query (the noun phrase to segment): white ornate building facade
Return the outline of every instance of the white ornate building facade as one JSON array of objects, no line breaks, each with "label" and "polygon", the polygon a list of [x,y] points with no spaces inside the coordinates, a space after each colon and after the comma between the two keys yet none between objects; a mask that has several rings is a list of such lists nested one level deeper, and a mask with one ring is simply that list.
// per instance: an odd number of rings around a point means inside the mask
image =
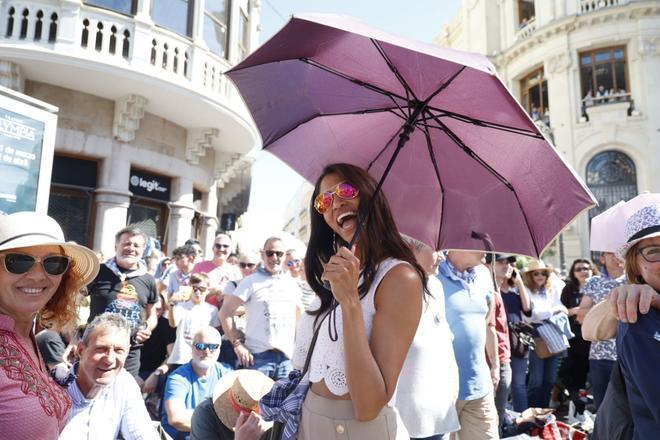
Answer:
[{"label": "white ornate building facade", "polygon": [[231,228],[234,219],[247,209],[252,151],[259,144],[258,135],[236,90],[223,73],[232,65],[244,58],[258,43],[260,0],[0,0],[0,84],[59,107],[49,211],[61,223],[68,238],[110,254],[114,247],[114,233],[127,224],[140,226],[169,252],[189,238],[197,238],[209,250],[217,230]]},{"label": "white ornate building facade", "polygon": [[496,66],[503,81],[555,145],[563,157],[583,179],[598,199],[600,206],[579,217],[563,234],[561,250],[559,244],[547,255],[550,262],[570,264],[573,258],[589,255],[589,219],[621,200],[626,200],[643,191],[660,192],[660,0],[464,0],[457,15],[435,40],[438,45],[486,54]]}]

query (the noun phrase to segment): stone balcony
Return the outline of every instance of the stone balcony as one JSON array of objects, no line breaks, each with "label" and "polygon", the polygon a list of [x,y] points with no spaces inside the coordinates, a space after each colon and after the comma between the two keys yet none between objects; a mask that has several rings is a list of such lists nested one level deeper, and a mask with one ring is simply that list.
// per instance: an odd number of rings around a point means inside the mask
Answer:
[{"label": "stone balcony", "polygon": [[[204,133],[212,133],[203,137],[203,147],[211,147],[229,153],[245,154],[257,144],[258,137],[245,107],[237,91],[224,74],[230,66],[229,62],[208,50],[202,38],[200,11],[195,12],[193,38],[187,38],[155,25],[146,12],[150,9],[148,0],[139,1],[136,16],[129,16],[85,4],[78,0],[36,0],[30,1],[0,0],[0,60],[16,64],[19,68],[16,74],[28,79],[84,92],[116,101],[116,108],[130,107],[129,112],[146,111],[169,120],[188,129],[191,138]],[[120,125],[114,134],[119,140],[130,141],[130,129],[127,137]],[[189,154],[194,161],[194,150]]]}]

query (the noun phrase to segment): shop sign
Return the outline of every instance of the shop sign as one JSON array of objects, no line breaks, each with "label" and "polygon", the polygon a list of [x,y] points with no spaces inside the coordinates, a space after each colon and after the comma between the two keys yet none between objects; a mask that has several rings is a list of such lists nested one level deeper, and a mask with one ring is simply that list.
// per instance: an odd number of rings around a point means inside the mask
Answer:
[{"label": "shop sign", "polygon": [[171,178],[170,178],[132,169],[130,174],[129,185],[129,190],[135,195],[159,200],[168,201],[170,200],[170,196]]},{"label": "shop sign", "polygon": [[56,127],[56,108],[9,89],[2,87],[0,91],[0,211],[7,213],[22,211],[36,211],[45,213],[47,209],[53,156],[54,135]]}]

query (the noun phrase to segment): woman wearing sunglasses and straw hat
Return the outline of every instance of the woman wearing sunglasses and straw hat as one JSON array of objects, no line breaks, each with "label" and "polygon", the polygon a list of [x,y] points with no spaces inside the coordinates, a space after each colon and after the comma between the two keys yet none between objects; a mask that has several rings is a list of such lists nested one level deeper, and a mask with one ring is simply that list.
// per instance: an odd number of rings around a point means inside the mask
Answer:
[{"label": "woman wearing sunglasses and straw hat", "polygon": [[98,272],[99,263],[94,253],[85,247],[65,242],[62,230],[55,220],[47,216],[31,212],[19,212],[0,217],[0,431],[3,439],[56,439],[64,426],[72,404],[65,390],[52,380],[38,351],[33,331],[35,319],[39,314],[41,322],[59,329],[76,324],[76,296],[79,290],[92,280]]},{"label": "woman wearing sunglasses and straw hat", "polygon": [[[311,387],[304,400],[297,439],[332,440],[338,435],[366,440],[408,439],[408,435],[392,403],[398,378],[421,317],[426,275],[399,234],[383,192],[375,193],[376,182],[367,172],[356,166],[345,164],[334,164],[326,167],[316,183],[310,208],[311,233],[305,260],[306,279],[318,296],[300,322],[293,361],[297,368],[303,367],[313,335],[313,327],[320,326],[308,369]],[[369,210],[368,216],[354,247],[348,248],[358,227],[358,214],[366,215]]]}]

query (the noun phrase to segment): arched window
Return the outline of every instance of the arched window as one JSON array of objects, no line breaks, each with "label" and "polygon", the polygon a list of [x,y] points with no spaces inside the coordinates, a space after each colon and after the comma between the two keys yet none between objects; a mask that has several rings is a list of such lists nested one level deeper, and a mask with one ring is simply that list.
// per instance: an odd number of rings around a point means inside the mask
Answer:
[{"label": "arched window", "polygon": [[594,194],[599,202],[599,206],[590,210],[589,215],[590,219],[613,206],[620,201],[626,201],[637,195],[637,185],[636,168],[634,163],[630,157],[619,151],[609,150],[596,154],[588,163],[586,169],[586,182],[588,187]]},{"label": "arched window", "polygon": [[[638,192],[637,187],[636,167],[632,159],[623,152],[613,150],[609,150],[596,154],[588,163],[586,169],[586,183],[597,199],[600,205],[589,210],[589,223],[592,218],[610,208],[620,201],[627,201],[636,196]],[[597,259],[598,253],[592,253],[592,258]]]}]

